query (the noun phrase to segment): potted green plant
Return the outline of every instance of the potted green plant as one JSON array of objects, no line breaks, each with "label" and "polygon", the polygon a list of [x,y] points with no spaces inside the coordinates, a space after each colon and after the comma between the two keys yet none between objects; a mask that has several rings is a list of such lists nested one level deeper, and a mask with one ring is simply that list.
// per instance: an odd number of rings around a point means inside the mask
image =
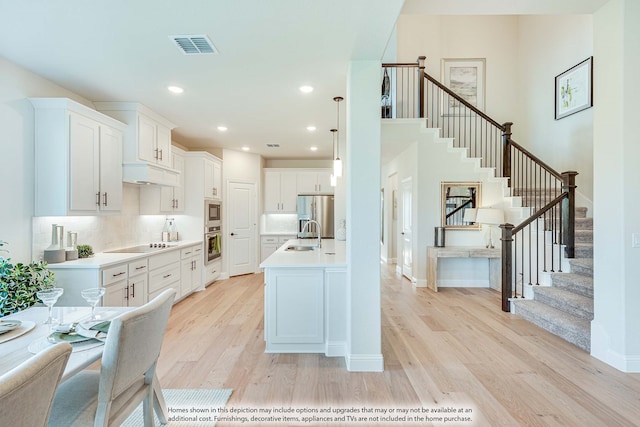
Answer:
[{"label": "potted green plant", "polygon": [[[54,273],[47,269],[47,265],[44,261],[32,262],[28,264],[19,263],[13,264],[9,258],[6,258],[0,254],[0,317],[2,317],[25,309],[39,302],[36,293],[41,290],[54,287]],[[4,247],[7,243],[0,240],[0,253],[9,253]]]}]

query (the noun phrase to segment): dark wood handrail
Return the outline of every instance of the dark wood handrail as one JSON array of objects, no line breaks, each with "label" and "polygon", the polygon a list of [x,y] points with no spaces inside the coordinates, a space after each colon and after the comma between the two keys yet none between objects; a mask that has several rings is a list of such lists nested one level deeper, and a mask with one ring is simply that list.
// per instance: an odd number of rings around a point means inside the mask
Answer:
[{"label": "dark wood handrail", "polygon": [[410,67],[419,68],[419,67],[418,63],[413,62],[415,63],[382,63],[382,67],[385,68],[404,67]]},{"label": "dark wood handrail", "polygon": [[473,105],[463,99],[458,95],[450,89],[445,86],[425,72],[423,72],[423,76],[433,84],[454,98],[462,104],[487,121],[496,127],[503,131],[506,130],[504,126],[500,124]]},{"label": "dark wood handrail", "polygon": [[561,202],[564,199],[569,196],[567,192],[564,192],[550,202],[542,208],[537,211],[531,216],[522,222],[518,226],[514,226],[512,230],[512,234],[515,234],[522,230],[527,226],[533,222],[538,219],[545,213]]},{"label": "dark wood handrail", "polygon": [[556,171],[544,162],[516,142],[509,138],[508,141],[510,145],[516,148],[531,159],[537,164],[559,180],[562,181],[562,175]]}]

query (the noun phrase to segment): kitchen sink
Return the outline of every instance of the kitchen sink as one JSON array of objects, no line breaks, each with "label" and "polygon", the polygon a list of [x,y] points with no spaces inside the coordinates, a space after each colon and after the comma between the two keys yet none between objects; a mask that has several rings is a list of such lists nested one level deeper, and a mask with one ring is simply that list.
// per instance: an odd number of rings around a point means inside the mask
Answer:
[{"label": "kitchen sink", "polygon": [[292,245],[290,246],[289,246],[284,250],[289,251],[311,251],[316,249],[317,248],[316,246],[302,245]]}]

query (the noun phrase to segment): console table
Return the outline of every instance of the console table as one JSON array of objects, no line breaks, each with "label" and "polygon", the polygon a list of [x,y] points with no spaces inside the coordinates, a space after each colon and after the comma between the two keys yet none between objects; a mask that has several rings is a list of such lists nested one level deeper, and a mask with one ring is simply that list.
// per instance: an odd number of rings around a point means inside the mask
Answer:
[{"label": "console table", "polygon": [[437,280],[438,274],[438,260],[441,258],[484,258],[488,259],[489,265],[489,282],[492,289],[501,290],[501,248],[495,248],[476,247],[454,246],[448,247],[428,247],[427,258],[427,287],[437,292],[438,288]]}]

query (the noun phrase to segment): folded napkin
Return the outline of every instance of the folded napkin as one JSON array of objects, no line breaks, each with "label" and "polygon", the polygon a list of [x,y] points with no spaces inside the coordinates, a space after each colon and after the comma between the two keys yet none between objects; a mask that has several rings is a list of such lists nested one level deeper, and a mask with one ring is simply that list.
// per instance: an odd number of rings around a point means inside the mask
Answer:
[{"label": "folded napkin", "polygon": [[75,329],[77,334],[82,336],[87,337],[103,340],[106,338],[108,330],[110,326],[110,321],[90,321],[84,322],[78,324]]}]

